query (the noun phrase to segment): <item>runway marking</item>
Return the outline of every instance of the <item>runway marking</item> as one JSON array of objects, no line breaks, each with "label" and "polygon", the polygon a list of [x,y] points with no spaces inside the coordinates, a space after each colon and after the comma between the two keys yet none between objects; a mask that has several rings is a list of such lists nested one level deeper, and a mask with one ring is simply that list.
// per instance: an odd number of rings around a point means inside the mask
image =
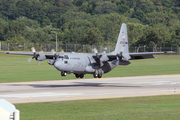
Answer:
[{"label": "runway marking", "polygon": [[108,79],[100,78],[95,78],[94,79],[102,80],[106,80]]},{"label": "runway marking", "polygon": [[144,93],[155,93],[160,94],[158,93],[163,94],[170,94],[168,93],[173,94],[180,94],[179,90],[178,92],[176,91],[166,91],[164,92],[141,92]]},{"label": "runway marking", "polygon": [[104,96],[67,96],[65,97],[71,98],[75,97],[82,98],[115,98],[120,97],[124,97],[126,96],[114,95],[106,95]]},{"label": "runway marking", "polygon": [[50,92],[46,92],[44,93],[33,93],[19,94],[12,94],[4,95],[0,95],[0,98],[32,98],[47,97],[58,97],[73,96],[82,95],[82,93],[56,93]]},{"label": "runway marking", "polygon": [[165,76],[176,77],[180,77],[177,75],[163,75]]},{"label": "runway marking", "polygon": [[32,84],[34,83],[28,82],[21,82],[19,83],[26,84]]}]

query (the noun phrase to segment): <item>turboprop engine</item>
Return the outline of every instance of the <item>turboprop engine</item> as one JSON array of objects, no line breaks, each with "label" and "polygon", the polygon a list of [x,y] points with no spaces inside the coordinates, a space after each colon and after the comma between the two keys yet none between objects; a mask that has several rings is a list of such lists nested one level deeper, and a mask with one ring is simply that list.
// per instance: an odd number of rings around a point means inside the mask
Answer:
[{"label": "turboprop engine", "polygon": [[37,62],[38,65],[40,65],[40,64],[39,60],[40,61],[46,60],[46,57],[44,53],[43,52],[42,50],[40,53],[36,53],[35,48],[33,46],[31,49],[34,55],[33,57],[28,59],[29,62],[33,59],[35,58]]}]

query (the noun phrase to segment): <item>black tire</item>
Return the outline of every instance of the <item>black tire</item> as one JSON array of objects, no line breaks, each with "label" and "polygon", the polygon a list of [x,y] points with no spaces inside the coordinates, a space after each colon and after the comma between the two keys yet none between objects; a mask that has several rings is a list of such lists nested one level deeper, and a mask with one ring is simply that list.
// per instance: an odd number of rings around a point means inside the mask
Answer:
[{"label": "black tire", "polygon": [[102,76],[102,72],[99,68],[98,73],[98,78],[101,78]]},{"label": "black tire", "polygon": [[62,71],[61,74],[61,76],[66,76],[68,74],[66,72]]},{"label": "black tire", "polygon": [[96,78],[98,77],[98,71],[96,69],[93,75],[95,79]]},{"label": "black tire", "polygon": [[61,76],[64,76],[64,72],[61,72]]},{"label": "black tire", "polygon": [[101,78],[102,76],[102,74],[98,74],[98,78]]},{"label": "black tire", "polygon": [[80,74],[80,76],[79,74],[80,78],[84,78],[84,74]]},{"label": "black tire", "polygon": [[79,75],[77,74],[75,74],[76,78],[79,78]]}]

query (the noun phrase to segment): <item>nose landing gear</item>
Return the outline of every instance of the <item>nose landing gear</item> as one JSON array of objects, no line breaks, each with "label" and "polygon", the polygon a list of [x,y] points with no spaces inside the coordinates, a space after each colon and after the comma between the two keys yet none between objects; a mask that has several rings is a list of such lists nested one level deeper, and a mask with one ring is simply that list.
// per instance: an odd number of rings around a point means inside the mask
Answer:
[{"label": "nose landing gear", "polygon": [[62,71],[61,74],[61,76],[66,76],[68,74],[64,71]]}]

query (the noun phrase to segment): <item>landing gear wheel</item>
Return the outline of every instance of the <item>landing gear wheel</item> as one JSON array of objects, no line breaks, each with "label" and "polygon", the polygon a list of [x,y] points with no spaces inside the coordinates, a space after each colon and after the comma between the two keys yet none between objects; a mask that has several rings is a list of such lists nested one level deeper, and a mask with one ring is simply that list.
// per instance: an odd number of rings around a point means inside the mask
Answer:
[{"label": "landing gear wheel", "polygon": [[82,78],[84,77],[84,74],[80,74],[79,77]]},{"label": "landing gear wheel", "polygon": [[96,69],[93,75],[95,79],[96,78],[98,77],[98,71]]},{"label": "landing gear wheel", "polygon": [[102,71],[100,70],[98,70],[98,78],[101,78],[102,76]]},{"label": "landing gear wheel", "polygon": [[68,75],[66,74],[68,73],[64,72],[64,76]]},{"label": "landing gear wheel", "polygon": [[68,74],[66,72],[62,71],[61,74],[61,76],[66,76]]},{"label": "landing gear wheel", "polygon": [[79,75],[77,74],[75,74],[76,78],[79,78]]},{"label": "landing gear wheel", "polygon": [[102,76],[102,74],[98,74],[98,78],[101,78]]}]

